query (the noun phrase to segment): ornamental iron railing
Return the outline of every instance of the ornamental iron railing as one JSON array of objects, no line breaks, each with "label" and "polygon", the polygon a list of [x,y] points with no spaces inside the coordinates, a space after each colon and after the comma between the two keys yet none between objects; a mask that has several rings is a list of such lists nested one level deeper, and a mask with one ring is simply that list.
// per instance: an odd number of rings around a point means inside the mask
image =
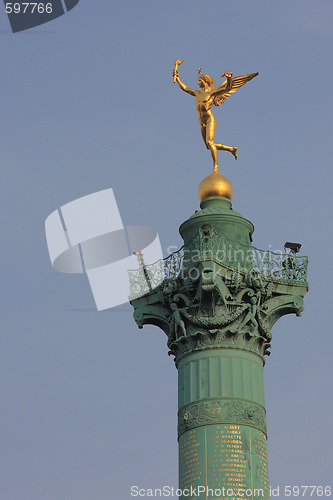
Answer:
[{"label": "ornamental iron railing", "polygon": [[282,252],[276,252],[260,250],[252,246],[246,246],[228,239],[210,228],[205,230],[201,229],[191,242],[165,258],[149,265],[142,265],[138,270],[129,270],[130,290],[130,299],[143,295],[157,287],[166,279],[182,278],[193,275],[193,270],[197,268],[200,262],[213,261],[231,270],[245,275],[252,270],[255,271],[268,280],[285,284],[292,284],[307,285],[307,269],[308,261],[307,257],[300,257],[290,253]]}]

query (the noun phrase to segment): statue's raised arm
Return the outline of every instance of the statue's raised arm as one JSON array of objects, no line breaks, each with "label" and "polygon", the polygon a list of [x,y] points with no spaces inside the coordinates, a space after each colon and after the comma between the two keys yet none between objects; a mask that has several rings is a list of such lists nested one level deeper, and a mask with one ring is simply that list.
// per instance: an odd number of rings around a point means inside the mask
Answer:
[{"label": "statue's raised arm", "polygon": [[201,134],[206,147],[210,150],[214,165],[213,172],[219,173],[218,162],[218,157],[217,150],[229,151],[237,160],[237,147],[233,146],[229,146],[215,142],[215,134],[217,125],[217,121],[211,109],[213,105],[219,106],[242,86],[259,74],[255,73],[234,77],[231,72],[226,72],[220,76],[228,78],[216,89],[215,82],[213,78],[206,74],[201,74],[201,67],[199,70],[198,84],[201,90],[194,90],[189,88],[180,80],[179,76],[178,67],[183,61],[178,59],[174,65],[173,73],[174,83],[177,82],[180,88],[187,93],[196,97],[196,106],[201,130]]},{"label": "statue's raised arm", "polygon": [[173,81],[174,83],[177,82],[180,88],[185,92],[193,96],[196,96],[196,91],[187,87],[180,79],[179,77],[178,66],[184,61],[179,59],[175,61],[173,72]]}]

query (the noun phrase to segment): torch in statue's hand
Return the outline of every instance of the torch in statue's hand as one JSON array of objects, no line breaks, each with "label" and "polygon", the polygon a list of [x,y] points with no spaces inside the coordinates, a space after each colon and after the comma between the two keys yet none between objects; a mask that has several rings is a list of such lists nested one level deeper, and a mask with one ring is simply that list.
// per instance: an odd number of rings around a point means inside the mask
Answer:
[{"label": "torch in statue's hand", "polygon": [[175,83],[177,78],[179,77],[178,71],[178,67],[181,63],[182,65],[183,60],[179,60],[180,59],[176,60],[176,61],[174,65],[173,74],[173,82]]}]

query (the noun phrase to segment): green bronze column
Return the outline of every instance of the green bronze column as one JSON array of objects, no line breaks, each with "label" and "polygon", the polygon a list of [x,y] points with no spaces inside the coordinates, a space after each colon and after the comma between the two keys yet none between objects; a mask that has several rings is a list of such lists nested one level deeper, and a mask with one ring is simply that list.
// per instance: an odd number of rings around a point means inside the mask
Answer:
[{"label": "green bronze column", "polygon": [[[180,231],[185,243],[185,254],[193,267],[196,251],[200,257],[200,264],[190,271],[194,280],[200,274],[198,281],[200,294],[192,304],[191,317],[186,309],[182,314],[187,323],[188,337],[172,344],[179,375],[178,399],[179,403],[178,422],[179,448],[179,487],[183,490],[192,490],[195,494],[190,498],[253,498],[269,498],[266,440],[266,423],[263,376],[264,352],[269,346],[270,336],[261,337],[252,307],[258,300],[258,288],[253,287],[254,275],[248,253],[254,228],[250,222],[231,209],[231,201],[222,197],[210,197],[201,202],[202,209],[181,226]],[[228,260],[231,266],[222,266],[218,263]],[[248,281],[241,286],[242,279],[246,276]]]},{"label": "green bronze column", "polygon": [[269,492],[266,439],[266,419],[263,375],[264,357],[269,354],[272,339],[271,328],[280,317],[289,313],[300,315],[303,308],[303,298],[307,290],[306,274],[307,259],[288,254],[276,254],[256,249],[252,243],[253,224],[231,208],[232,186],[224,177],[214,173],[203,181],[199,190],[200,208],[179,229],[185,244],[180,250],[155,265],[142,267],[137,271],[130,272],[132,291],[131,302],[135,309],[134,317],[140,329],[145,324],[153,324],[162,328],[168,337],[169,354],[173,355],[178,372],[178,430],[179,452],[179,486],[184,492],[183,498],[212,500],[223,499],[269,499]]}]

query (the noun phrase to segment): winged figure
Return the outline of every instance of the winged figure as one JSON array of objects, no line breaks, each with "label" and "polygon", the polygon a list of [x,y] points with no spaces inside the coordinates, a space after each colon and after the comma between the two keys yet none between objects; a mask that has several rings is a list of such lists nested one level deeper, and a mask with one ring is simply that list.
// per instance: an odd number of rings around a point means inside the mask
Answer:
[{"label": "winged figure", "polygon": [[237,160],[237,147],[233,147],[215,142],[215,137],[217,121],[211,109],[213,105],[219,106],[242,86],[249,81],[258,75],[259,72],[235,77],[231,72],[226,72],[221,76],[227,79],[220,84],[217,89],[213,78],[206,74],[201,74],[201,70],[199,70],[198,84],[201,90],[194,90],[186,86],[179,78],[178,66],[184,61],[178,60],[174,64],[173,74],[174,82],[177,82],[180,88],[185,92],[196,97],[196,107],[198,114],[202,137],[206,147],[210,150],[214,165],[213,172],[219,173],[217,150],[229,151]]}]

